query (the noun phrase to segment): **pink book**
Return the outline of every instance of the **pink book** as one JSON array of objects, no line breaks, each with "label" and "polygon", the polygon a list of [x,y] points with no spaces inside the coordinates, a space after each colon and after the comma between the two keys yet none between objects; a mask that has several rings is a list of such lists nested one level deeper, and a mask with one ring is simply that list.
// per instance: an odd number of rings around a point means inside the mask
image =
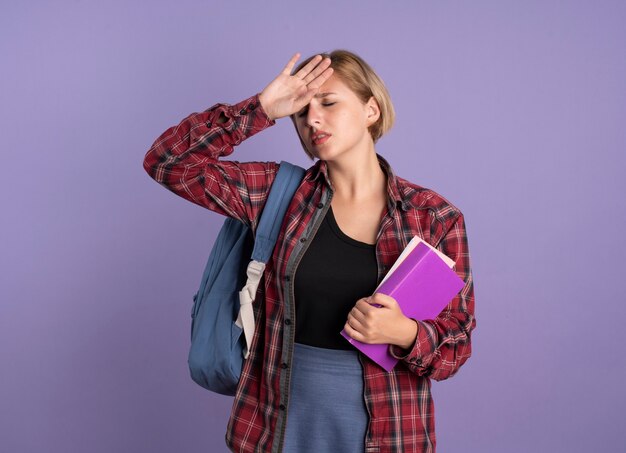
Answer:
[{"label": "pink book", "polygon": [[[419,320],[435,319],[463,287],[465,283],[451,268],[455,264],[451,259],[416,236],[413,238],[375,291],[392,297],[397,301],[405,316]],[[350,338],[343,329],[341,333],[352,345],[389,372],[399,361],[390,354],[388,344],[366,344]]]}]

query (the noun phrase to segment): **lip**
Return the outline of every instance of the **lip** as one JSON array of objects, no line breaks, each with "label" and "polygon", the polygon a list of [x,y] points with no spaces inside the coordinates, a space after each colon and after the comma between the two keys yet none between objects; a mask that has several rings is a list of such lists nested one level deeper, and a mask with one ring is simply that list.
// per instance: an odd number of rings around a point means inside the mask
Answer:
[{"label": "lip", "polygon": [[328,133],[324,131],[317,131],[312,135],[311,140],[312,144],[316,146],[320,145],[324,143],[329,140],[332,135],[332,134]]}]

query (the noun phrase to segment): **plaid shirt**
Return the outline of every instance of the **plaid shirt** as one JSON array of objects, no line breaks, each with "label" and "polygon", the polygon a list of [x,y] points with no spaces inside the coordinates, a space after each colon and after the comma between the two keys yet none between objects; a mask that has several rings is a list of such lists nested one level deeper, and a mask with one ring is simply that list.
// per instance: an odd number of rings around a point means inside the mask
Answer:
[{"label": "plaid shirt", "polygon": [[[436,319],[419,321],[416,341],[409,351],[390,345],[390,351],[402,361],[388,373],[364,356],[360,355],[364,379],[364,400],[370,417],[364,445],[364,452],[435,452],[434,408],[430,390],[430,379],[441,380],[454,375],[471,354],[470,334],[475,326],[473,287],[464,219],[460,211],[437,193],[395,176],[387,162],[378,155],[381,167],[387,175],[388,209],[380,224],[376,247],[379,283],[414,234],[419,236],[455,261],[455,271],[467,284]],[[325,161],[318,161],[306,173],[289,207],[275,248],[258,291],[254,308],[257,325],[249,359],[245,361],[227,430],[226,440],[229,447],[236,452],[282,452],[288,408],[291,360],[295,333],[293,277],[298,264],[330,205],[333,192]],[[204,112],[192,114],[160,136],[146,154],[144,168],[152,178],[181,197],[218,213],[238,219],[254,230],[278,167],[274,162],[236,162],[217,159],[230,155],[241,141],[274,124],[266,115],[259,103],[257,95],[234,105],[218,104]]]}]

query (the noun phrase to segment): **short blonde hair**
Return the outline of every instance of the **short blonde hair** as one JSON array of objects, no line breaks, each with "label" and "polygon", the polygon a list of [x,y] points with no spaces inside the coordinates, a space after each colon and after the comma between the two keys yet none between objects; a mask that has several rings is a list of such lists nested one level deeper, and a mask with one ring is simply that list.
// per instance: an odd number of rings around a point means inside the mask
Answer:
[{"label": "short blonde hair", "polygon": [[[355,53],[345,50],[339,49],[328,53],[318,54],[323,57],[331,59],[330,67],[334,70],[333,75],[337,75],[357,96],[365,104],[372,96],[377,101],[380,111],[380,115],[377,121],[368,128],[374,143],[392,128],[395,118],[395,112],[391,98],[384,83],[368,63]],[[300,63],[292,72],[296,73],[316,56],[313,55]],[[313,159],[302,140],[302,146],[309,157]],[[295,126],[295,115],[291,116]]]}]

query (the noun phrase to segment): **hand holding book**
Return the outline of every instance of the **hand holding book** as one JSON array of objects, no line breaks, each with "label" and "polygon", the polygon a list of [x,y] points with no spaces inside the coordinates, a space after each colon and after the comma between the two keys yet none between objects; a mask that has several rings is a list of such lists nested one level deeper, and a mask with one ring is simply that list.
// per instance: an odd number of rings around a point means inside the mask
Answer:
[{"label": "hand holding book", "polygon": [[370,344],[394,344],[406,349],[414,343],[417,332],[417,323],[404,315],[398,303],[394,298],[382,293],[378,292],[371,296],[358,300],[348,315],[344,330],[353,339]]},{"label": "hand holding book", "polygon": [[[395,300],[405,317],[419,320],[434,319],[463,287],[464,283],[451,268],[455,264],[451,259],[416,236],[412,239],[378,287],[375,292],[387,295]],[[388,344],[369,344],[358,341],[351,337],[344,328],[341,333],[348,341],[386,370],[390,371],[399,361],[390,354]],[[371,306],[374,310],[379,308]]]}]

